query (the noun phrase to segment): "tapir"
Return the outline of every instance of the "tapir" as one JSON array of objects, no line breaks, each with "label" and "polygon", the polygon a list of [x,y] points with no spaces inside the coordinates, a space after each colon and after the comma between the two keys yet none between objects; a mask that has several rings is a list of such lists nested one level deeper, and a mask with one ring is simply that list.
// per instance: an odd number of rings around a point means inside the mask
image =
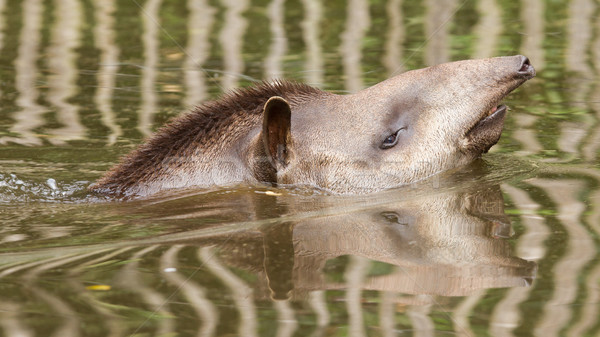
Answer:
[{"label": "tapir", "polygon": [[89,188],[95,192],[125,197],[146,196],[168,189],[192,187],[204,188],[266,183],[282,186],[308,186],[339,194],[369,193],[413,183],[441,172],[467,164],[489,150],[500,139],[507,108],[499,102],[514,89],[535,76],[535,70],[526,56],[513,56],[451,62],[403,73],[353,94],[337,95],[303,84],[286,81],[266,82],[229,93],[217,100],[208,102],[176,118],[158,131]]}]

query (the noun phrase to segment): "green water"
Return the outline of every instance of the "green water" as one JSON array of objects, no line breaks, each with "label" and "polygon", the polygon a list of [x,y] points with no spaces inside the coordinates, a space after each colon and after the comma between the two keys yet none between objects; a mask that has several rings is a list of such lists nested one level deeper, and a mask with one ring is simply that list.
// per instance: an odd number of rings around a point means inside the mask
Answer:
[{"label": "green water", "polygon": [[[7,336],[469,336],[594,336],[600,334],[600,171],[598,167],[600,137],[600,3],[590,0],[555,1],[445,0],[334,1],[162,0],[0,0],[0,307],[0,335]],[[85,188],[167,120],[194,105],[263,79],[288,78],[340,93],[357,91],[401,72],[451,60],[516,54],[527,55],[539,74],[505,99],[510,110],[501,140],[483,159],[456,172],[441,175],[414,186],[363,196],[333,196],[302,189],[277,189],[265,187],[175,191],[144,200],[116,202],[89,195]]]}]

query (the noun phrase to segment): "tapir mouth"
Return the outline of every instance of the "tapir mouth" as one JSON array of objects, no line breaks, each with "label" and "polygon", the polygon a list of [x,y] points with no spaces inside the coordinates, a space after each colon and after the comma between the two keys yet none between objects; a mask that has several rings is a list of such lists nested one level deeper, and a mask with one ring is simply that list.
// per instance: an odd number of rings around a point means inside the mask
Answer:
[{"label": "tapir mouth", "polygon": [[[493,145],[497,143],[501,135],[507,110],[507,106],[496,103],[489,109],[484,110],[480,118],[468,131],[465,135],[468,143],[468,148],[479,153],[486,153]],[[520,61],[516,73],[512,74],[512,85],[503,93],[503,97],[507,95],[526,81],[532,78],[536,75],[535,70],[526,56],[520,56]]]},{"label": "tapir mouth", "polygon": [[484,114],[478,122],[467,132],[466,137],[470,146],[469,147],[480,153],[486,153],[492,146],[498,142],[503,129],[504,121],[507,111],[507,105],[496,105]]},{"label": "tapir mouth", "polygon": [[491,124],[500,122],[502,124],[507,111],[507,105],[497,105],[490,110],[473,128],[483,128],[487,127]]}]

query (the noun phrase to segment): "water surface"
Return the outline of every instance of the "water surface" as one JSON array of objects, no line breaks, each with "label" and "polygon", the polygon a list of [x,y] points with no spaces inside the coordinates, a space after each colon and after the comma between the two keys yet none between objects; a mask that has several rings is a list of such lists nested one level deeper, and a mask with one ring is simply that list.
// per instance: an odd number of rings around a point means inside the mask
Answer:
[{"label": "water surface", "polygon": [[[600,171],[598,165],[600,142],[600,6],[593,0],[553,1],[450,0],[438,1],[349,1],[149,0],[144,1],[0,0],[0,221],[0,336],[402,336],[406,335],[583,336],[600,334]],[[143,200],[113,201],[89,195],[85,188],[168,119],[204,101],[264,79],[289,78],[339,93],[354,92],[404,71],[453,60],[516,54],[528,55],[539,74],[504,100],[511,109],[501,141],[480,161],[415,185],[365,196],[335,196],[304,189],[277,189],[264,186],[174,191]]]}]

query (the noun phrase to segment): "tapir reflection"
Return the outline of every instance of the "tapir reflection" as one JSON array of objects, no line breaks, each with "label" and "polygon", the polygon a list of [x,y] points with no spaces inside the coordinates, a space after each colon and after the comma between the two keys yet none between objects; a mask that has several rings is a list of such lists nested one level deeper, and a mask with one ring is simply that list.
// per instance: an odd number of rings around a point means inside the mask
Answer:
[{"label": "tapir reflection", "polygon": [[277,299],[301,296],[312,290],[344,289],[351,280],[339,276],[340,270],[327,267],[332,263],[345,269],[345,256],[358,256],[368,259],[371,264],[383,264],[386,272],[362,275],[362,289],[393,291],[410,294],[433,294],[449,296],[461,296],[483,288],[529,286],[536,274],[537,264],[512,255],[509,240],[513,232],[508,218],[504,213],[504,202],[498,185],[481,189],[457,192],[442,192],[360,210],[273,224],[263,227],[260,233],[242,234],[238,237],[229,237],[221,246],[220,255],[227,263],[257,272],[267,295]]}]

